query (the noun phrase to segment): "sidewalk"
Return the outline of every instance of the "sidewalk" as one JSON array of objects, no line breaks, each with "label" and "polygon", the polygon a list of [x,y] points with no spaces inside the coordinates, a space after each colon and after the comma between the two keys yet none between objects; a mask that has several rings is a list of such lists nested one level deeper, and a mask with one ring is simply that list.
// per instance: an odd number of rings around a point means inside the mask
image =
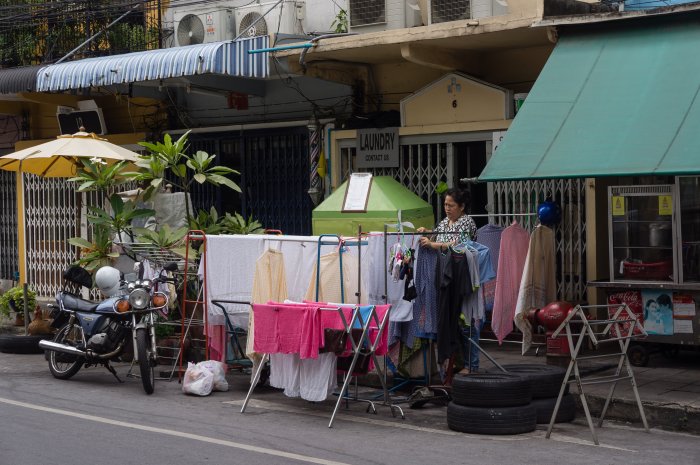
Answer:
[{"label": "sidewalk", "polygon": [[[694,350],[682,351],[674,358],[667,358],[660,354],[652,354],[648,367],[633,367],[636,382],[649,426],[696,433],[700,433],[700,352]],[[611,404],[605,418],[642,425],[631,385],[630,380],[622,380],[617,383]],[[514,344],[499,346],[495,343],[484,342],[484,349],[500,364],[529,363],[549,363],[545,355],[535,356],[531,350],[525,357],[520,354],[520,345]],[[587,385],[583,387],[592,415],[599,414],[612,383]],[[595,377],[614,374],[614,369],[600,370],[606,366],[610,366],[610,358],[607,361],[589,365],[590,369],[597,370]],[[482,354],[481,367],[490,370],[494,365]],[[579,389],[572,384],[571,392],[576,395]],[[555,360],[550,356],[550,363],[563,365]],[[582,418],[583,412],[579,403],[579,418]],[[566,368],[569,357],[562,361]]]}]

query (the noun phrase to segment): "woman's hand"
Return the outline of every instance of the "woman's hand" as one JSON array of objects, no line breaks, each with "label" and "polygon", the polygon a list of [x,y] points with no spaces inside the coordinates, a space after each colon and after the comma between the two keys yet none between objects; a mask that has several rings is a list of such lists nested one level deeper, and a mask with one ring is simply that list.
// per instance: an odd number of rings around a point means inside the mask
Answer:
[{"label": "woman's hand", "polygon": [[424,237],[424,236],[419,238],[419,243],[421,247],[432,247],[432,243],[428,237]]}]

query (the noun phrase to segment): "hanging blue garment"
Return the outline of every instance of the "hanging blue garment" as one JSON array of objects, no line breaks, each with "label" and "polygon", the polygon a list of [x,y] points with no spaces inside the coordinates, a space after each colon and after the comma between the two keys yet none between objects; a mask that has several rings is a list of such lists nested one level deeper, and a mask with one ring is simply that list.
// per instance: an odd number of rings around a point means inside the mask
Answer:
[{"label": "hanging blue garment", "polygon": [[480,285],[490,281],[496,277],[496,273],[493,267],[491,255],[489,247],[474,241],[467,241],[467,246],[475,249],[478,255],[478,264]]}]

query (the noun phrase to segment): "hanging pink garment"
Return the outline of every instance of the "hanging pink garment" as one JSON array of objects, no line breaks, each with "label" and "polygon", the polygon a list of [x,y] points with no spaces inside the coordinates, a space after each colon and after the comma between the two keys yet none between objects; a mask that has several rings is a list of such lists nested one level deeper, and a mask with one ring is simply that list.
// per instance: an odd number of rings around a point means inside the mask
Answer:
[{"label": "hanging pink garment", "polygon": [[499,344],[512,332],[517,299],[528,250],[530,238],[529,233],[516,222],[504,230],[501,237],[494,303],[491,322],[491,326]]}]

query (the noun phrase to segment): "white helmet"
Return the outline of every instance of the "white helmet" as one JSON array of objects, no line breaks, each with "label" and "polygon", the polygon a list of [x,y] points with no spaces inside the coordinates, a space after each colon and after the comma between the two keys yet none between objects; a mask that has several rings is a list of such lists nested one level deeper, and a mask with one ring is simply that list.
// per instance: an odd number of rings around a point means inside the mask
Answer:
[{"label": "white helmet", "polygon": [[98,270],[95,276],[95,284],[100,290],[104,294],[109,297],[117,293],[120,287],[120,282],[121,274],[119,270],[110,266],[104,266]]}]

